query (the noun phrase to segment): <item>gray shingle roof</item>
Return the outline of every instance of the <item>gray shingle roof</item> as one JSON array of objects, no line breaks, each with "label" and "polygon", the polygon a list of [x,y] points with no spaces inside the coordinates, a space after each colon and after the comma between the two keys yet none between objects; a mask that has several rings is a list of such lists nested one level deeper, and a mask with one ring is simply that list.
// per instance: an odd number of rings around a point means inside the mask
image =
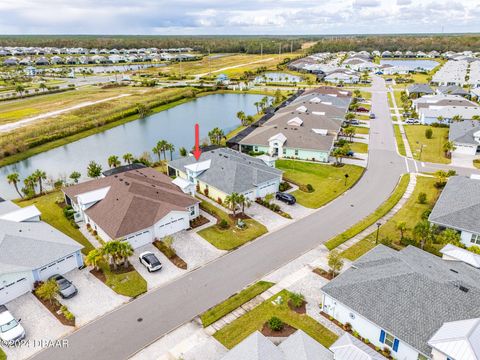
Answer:
[{"label": "gray shingle roof", "polygon": [[283,352],[285,360],[334,360],[333,353],[301,330],[297,330],[294,334],[291,335],[278,346]]},{"label": "gray shingle roof", "polygon": [[[0,219],[0,275],[18,271],[34,270],[75,252],[83,248],[83,246],[43,221],[35,222],[16,222]],[[11,208],[19,208],[11,202],[5,202],[10,204]]]},{"label": "gray shingle roof", "polygon": [[249,336],[226,354],[221,360],[283,360],[282,352],[269,340],[259,332],[257,330]]},{"label": "gray shingle roof", "polygon": [[[200,174],[197,178],[203,182],[212,186],[228,194],[233,192],[242,193],[252,189],[263,183],[281,178],[282,174],[280,170],[267,166],[262,160],[238,152],[228,148],[222,148],[202,153],[199,161],[204,161],[211,160],[211,164],[209,169]],[[168,166],[186,173],[185,166],[196,163],[195,157],[190,156],[171,161]]]},{"label": "gray shingle roof", "polygon": [[[406,248],[398,252],[382,245],[379,245],[354,263],[354,266],[323,287],[322,291],[382,328],[426,355],[431,354],[427,341],[445,322],[480,317],[480,271],[466,264],[455,262],[449,262],[412,246]],[[460,285],[469,288],[468,292],[461,291]]]},{"label": "gray shingle roof", "polygon": [[450,124],[449,139],[450,141],[454,141],[455,143],[466,144],[479,145],[474,139],[474,133],[480,130],[480,122],[473,120],[463,120],[465,121],[454,122]]},{"label": "gray shingle roof", "polygon": [[472,179],[460,176],[450,177],[447,183],[432,211],[429,217],[431,222],[439,225],[480,234],[480,180]]},{"label": "gray shingle roof", "polygon": [[412,84],[407,87],[408,92],[411,93],[429,94],[433,94],[434,92],[431,87],[427,84]]},{"label": "gray shingle roof", "polygon": [[440,86],[436,89],[441,93],[443,94],[462,95],[460,96],[468,95],[469,93],[461,87],[457,85],[449,85],[447,86]]}]

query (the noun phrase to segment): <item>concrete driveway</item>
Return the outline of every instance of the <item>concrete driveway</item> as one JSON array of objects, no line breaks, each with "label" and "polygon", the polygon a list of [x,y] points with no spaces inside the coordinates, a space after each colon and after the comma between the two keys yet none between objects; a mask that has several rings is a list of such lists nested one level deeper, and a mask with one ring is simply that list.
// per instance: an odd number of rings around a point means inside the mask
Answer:
[{"label": "concrete driveway", "polygon": [[49,311],[48,309],[35,298],[33,294],[27,293],[6,304],[9,310],[16,319],[22,319],[21,323],[25,330],[26,334],[25,345],[17,347],[2,347],[7,355],[8,360],[18,360],[25,359],[35,353],[42,349],[38,341],[56,339],[73,330],[75,328],[62,325]]},{"label": "concrete driveway", "polygon": [[451,165],[454,166],[470,168],[475,168],[473,164],[473,160],[478,157],[474,155],[460,154],[452,153],[451,161]]},{"label": "concrete driveway", "polygon": [[270,231],[277,229],[283,226],[287,225],[293,221],[283,217],[266,208],[265,207],[254,202],[252,202],[251,206],[245,209],[246,214],[262,224]]},{"label": "concrete driveway", "polygon": [[[147,286],[149,290],[156,287],[160,286],[173,279],[187,272],[177,267],[151,243],[146,245],[136,249],[134,254],[130,260],[132,264],[135,268],[140,274],[147,282]],[[162,269],[156,272],[150,273],[144,265],[140,263],[139,259],[139,255],[146,251],[153,252],[162,264]]]},{"label": "concrete driveway", "polygon": [[104,284],[89,272],[89,267],[82,270],[73,270],[64,276],[71,281],[78,288],[78,294],[70,299],[63,299],[59,300],[76,316],[76,325],[81,326],[114,309],[124,303],[129,301],[129,298],[118,294]]},{"label": "concrete driveway", "polygon": [[[226,253],[228,251],[219,250],[207,241],[197,234],[197,229],[193,230],[187,231],[182,231],[174,235],[174,241],[173,246],[179,256],[186,262],[188,266],[187,270],[190,271],[203,265],[213,260]],[[213,224],[209,224],[210,227]]]},{"label": "concrete driveway", "polygon": [[[297,203],[293,205],[289,205],[285,203],[275,199],[271,200],[275,204],[279,205],[282,210],[283,211],[291,215],[292,219],[295,220],[300,219],[307,216],[311,214],[316,210],[314,209],[307,208]],[[291,219],[290,222],[292,221]]]}]

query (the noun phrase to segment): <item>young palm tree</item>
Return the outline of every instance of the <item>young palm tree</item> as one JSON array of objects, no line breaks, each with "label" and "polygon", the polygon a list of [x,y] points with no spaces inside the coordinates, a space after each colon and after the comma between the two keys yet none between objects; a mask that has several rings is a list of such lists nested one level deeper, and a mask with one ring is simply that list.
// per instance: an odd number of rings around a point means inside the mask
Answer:
[{"label": "young palm tree", "polygon": [[76,171],[74,171],[70,174],[69,178],[73,180],[76,185],[81,177],[81,173]]},{"label": "young palm tree", "polygon": [[32,174],[33,180],[34,178],[39,185],[39,193],[42,194],[43,192],[43,185],[42,180],[46,180],[47,177],[45,172],[39,169],[38,169]]},{"label": "young palm tree", "polygon": [[134,158],[132,154],[131,153],[127,153],[123,155],[123,159],[127,164],[131,164],[132,163]]},{"label": "young palm tree", "polygon": [[404,237],[404,235],[407,229],[407,225],[406,222],[402,221],[403,222],[399,222],[396,224],[396,228],[400,233],[400,238],[403,239]]},{"label": "young palm tree", "polygon": [[240,121],[243,126],[246,117],[245,113],[242,111],[238,111],[236,115],[237,117]]},{"label": "young palm tree", "polygon": [[241,193],[238,197],[238,203],[241,207],[241,210],[242,214],[245,214],[245,207],[247,207],[247,208],[251,206],[251,201],[249,198],[242,194]]},{"label": "young palm tree", "polygon": [[85,258],[85,264],[88,266],[92,266],[96,270],[100,269],[99,268],[99,263],[103,258],[102,253],[100,249],[94,249],[89,252]]},{"label": "young palm tree", "polygon": [[115,271],[117,269],[117,265],[119,249],[118,250],[119,241],[114,240],[112,241],[107,242],[101,247],[100,252],[103,258],[108,262],[111,267],[112,265]]},{"label": "young palm tree", "polygon": [[179,150],[179,152],[180,156],[185,157],[186,157],[188,153],[185,147],[181,147]]},{"label": "young palm tree", "polygon": [[170,153],[170,159],[172,162],[173,158],[173,153],[175,150],[175,146],[173,144],[169,143],[166,146],[166,151],[167,149]]},{"label": "young palm tree", "polygon": [[40,82],[39,88],[43,91],[45,91],[47,88],[46,84],[42,82],[41,84]]},{"label": "young palm tree", "polygon": [[34,175],[31,175],[24,179],[24,183],[25,187],[21,190],[28,196],[35,196],[36,194],[35,184],[37,183],[36,177],[35,179],[33,176]]},{"label": "young palm tree", "polygon": [[121,163],[118,157],[119,156],[113,155],[108,158],[108,165],[110,168],[119,166]]},{"label": "young palm tree", "polygon": [[128,268],[129,262],[128,258],[134,254],[134,251],[132,246],[129,242],[125,241],[119,241],[119,243],[117,247],[118,251],[118,255],[119,257],[122,261],[125,268]]},{"label": "young palm tree", "polygon": [[236,211],[237,205],[239,202],[239,194],[237,193],[232,193],[226,197],[224,202],[226,206],[230,208],[232,210],[233,216],[234,218],[236,215]]},{"label": "young palm tree", "polygon": [[158,157],[160,163],[161,160],[161,150],[158,146],[158,145],[152,148],[152,153],[156,154]]},{"label": "young palm tree", "polygon": [[164,160],[166,160],[166,147],[168,143],[166,140],[161,140],[157,143],[157,147],[161,154],[162,152],[164,156]]},{"label": "young palm tree", "polygon": [[353,137],[355,136],[356,132],[355,128],[350,126],[343,130],[344,134],[349,137],[351,143],[352,141],[353,143]]},{"label": "young palm tree", "polygon": [[447,141],[445,144],[444,142],[443,149],[446,157],[449,157],[450,153],[456,149],[456,147],[453,141]]},{"label": "young palm tree", "polygon": [[15,172],[7,175],[7,180],[9,184],[13,184],[14,187],[20,198],[23,198],[23,196],[19,190],[18,188],[18,184],[20,180],[20,178],[19,174]]}]

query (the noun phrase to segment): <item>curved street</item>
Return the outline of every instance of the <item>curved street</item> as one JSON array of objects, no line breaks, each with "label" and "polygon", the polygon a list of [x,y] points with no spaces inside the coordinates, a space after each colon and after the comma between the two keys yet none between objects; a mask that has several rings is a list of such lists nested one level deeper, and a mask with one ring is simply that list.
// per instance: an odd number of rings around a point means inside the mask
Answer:
[{"label": "curved street", "polygon": [[[86,359],[126,359],[152,342],[253,282],[345,230],[372,212],[387,199],[395,187],[401,174],[408,171],[417,172],[413,160],[402,157],[397,153],[395,140],[387,97],[387,90],[384,80],[379,77],[374,77],[372,90],[372,109],[377,118],[371,122],[368,166],[366,172],[357,184],[342,196],[310,215],[276,231],[268,234],[189,273],[159,288],[148,293],[83,327],[68,336],[68,348],[48,348],[33,357],[38,360]],[[434,165],[426,164],[424,168],[420,166],[418,171],[428,171]]]}]

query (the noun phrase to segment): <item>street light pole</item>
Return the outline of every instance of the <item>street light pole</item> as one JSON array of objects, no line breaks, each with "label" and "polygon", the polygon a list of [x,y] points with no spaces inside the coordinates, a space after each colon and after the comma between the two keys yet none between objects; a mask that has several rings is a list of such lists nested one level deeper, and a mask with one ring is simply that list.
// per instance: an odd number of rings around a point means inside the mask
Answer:
[{"label": "street light pole", "polygon": [[375,224],[377,225],[376,238],[375,244],[377,245],[378,243],[379,233],[379,229],[381,225],[381,224],[382,223],[378,222]]}]

